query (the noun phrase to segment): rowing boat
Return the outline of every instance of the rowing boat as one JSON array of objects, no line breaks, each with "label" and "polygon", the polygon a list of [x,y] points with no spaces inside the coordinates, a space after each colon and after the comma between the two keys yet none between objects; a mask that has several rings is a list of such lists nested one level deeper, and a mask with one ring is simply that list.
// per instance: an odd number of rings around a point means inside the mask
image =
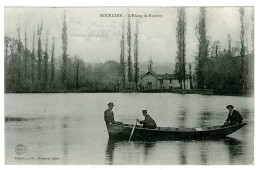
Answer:
[{"label": "rowing boat", "polygon": [[[137,125],[135,128],[134,132],[131,139],[134,140],[172,140],[185,139],[189,140],[196,139],[211,139],[224,138],[228,135],[229,135],[238,130],[247,124],[248,123],[240,123],[240,124],[229,126],[222,126],[224,125],[216,126],[203,127],[193,128],[185,128],[179,127],[181,128],[165,127],[159,127],[155,129],[151,129],[145,128],[142,127]],[[110,139],[123,140],[128,140],[134,125],[130,124],[108,124],[107,129],[109,136]]]}]

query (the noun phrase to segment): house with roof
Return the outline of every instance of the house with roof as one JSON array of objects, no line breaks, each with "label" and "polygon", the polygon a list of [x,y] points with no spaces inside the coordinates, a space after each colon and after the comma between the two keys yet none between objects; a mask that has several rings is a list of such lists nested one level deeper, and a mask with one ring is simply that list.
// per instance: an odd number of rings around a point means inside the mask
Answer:
[{"label": "house with roof", "polygon": [[[163,74],[157,74],[153,71],[150,68],[149,71],[142,76],[140,80],[140,88],[143,90],[162,89],[180,89],[181,87],[181,83],[178,78],[176,74],[167,74],[169,73]],[[185,89],[190,89],[190,80],[189,75],[186,75],[185,84]],[[184,84],[184,80],[182,83]]]}]

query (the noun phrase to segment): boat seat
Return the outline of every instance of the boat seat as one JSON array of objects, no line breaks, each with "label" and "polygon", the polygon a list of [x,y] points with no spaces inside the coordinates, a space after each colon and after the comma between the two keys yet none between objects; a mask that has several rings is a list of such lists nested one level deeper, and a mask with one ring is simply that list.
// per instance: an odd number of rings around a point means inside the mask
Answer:
[{"label": "boat seat", "polygon": [[195,128],[187,128],[182,127],[178,129],[180,130],[178,131],[182,131],[189,132],[196,131]]},{"label": "boat seat", "polygon": [[196,131],[195,128],[186,128],[182,127],[178,128],[166,127],[159,127],[158,130],[167,131],[185,131],[189,132]]}]

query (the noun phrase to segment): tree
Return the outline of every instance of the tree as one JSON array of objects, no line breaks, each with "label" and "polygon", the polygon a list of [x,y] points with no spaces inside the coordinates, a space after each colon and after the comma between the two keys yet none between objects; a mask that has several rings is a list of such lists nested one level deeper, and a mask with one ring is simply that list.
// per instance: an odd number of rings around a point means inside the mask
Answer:
[{"label": "tree", "polygon": [[17,52],[18,48],[18,41],[14,39],[10,39],[9,44],[10,53],[10,57],[8,71],[10,75],[9,76],[9,85],[8,90],[13,91],[15,91],[19,90],[20,86],[18,74],[16,74],[19,67],[18,60],[18,56]]},{"label": "tree", "polygon": [[5,80],[5,91],[7,91],[9,86],[9,79],[10,81],[9,77],[10,73],[9,75],[9,70],[10,64],[8,63],[9,61],[8,49],[9,47],[9,41],[10,41],[8,36],[6,34],[4,37],[4,57],[5,55],[4,59],[4,63],[5,67],[4,66]]},{"label": "tree", "polygon": [[32,88],[34,89],[35,74],[35,32],[33,32],[32,48],[31,59],[31,76]]},{"label": "tree", "polygon": [[196,65],[197,79],[197,83],[198,83],[197,87],[200,89],[206,88],[205,87],[205,81],[206,75],[204,71],[205,63],[207,62],[208,56],[208,42],[206,34],[206,11],[205,7],[201,7],[200,10],[199,22],[197,26],[196,25],[197,31],[197,37],[199,41],[199,46],[198,44],[199,50],[197,58],[196,56],[197,67]]},{"label": "tree", "polygon": [[125,90],[126,86],[125,84],[126,82],[126,74],[125,65],[126,67],[125,62],[125,40],[124,36],[125,32],[124,24],[124,20],[123,19],[122,30],[122,38],[120,42],[120,47],[121,51],[120,56],[120,69],[122,76],[123,89]]},{"label": "tree", "polygon": [[252,8],[252,13],[251,17],[252,23],[251,38],[252,44],[252,54],[254,54],[254,8]]},{"label": "tree", "polygon": [[44,60],[44,88],[46,88],[48,81],[48,44],[49,34],[49,30],[47,30],[46,37],[45,45]]},{"label": "tree", "polygon": [[8,36],[6,34],[4,37],[4,49],[5,59],[5,63],[9,62],[8,61],[8,53],[9,41],[10,41]]},{"label": "tree", "polygon": [[41,79],[42,71],[42,55],[41,40],[41,36],[43,28],[43,24],[42,21],[40,25],[38,25],[37,33],[38,37],[38,48],[37,52],[38,58],[38,81],[37,85],[38,83],[38,88],[42,89],[41,88],[42,84],[42,77]]},{"label": "tree", "polygon": [[189,68],[189,74],[190,84],[190,88],[193,89],[193,84],[192,73],[191,69],[192,67],[191,63],[188,64]]},{"label": "tree", "polygon": [[9,62],[8,61],[8,49],[9,43],[9,39],[7,35],[5,35],[4,38],[4,49],[5,59],[5,63]]},{"label": "tree", "polygon": [[219,40],[215,41],[214,41],[211,46],[210,49],[210,57],[216,58],[216,57],[220,56],[221,50],[221,45]]},{"label": "tree", "polygon": [[177,53],[177,60],[175,68],[176,69],[175,71],[181,84],[182,89],[185,89],[186,87],[185,83],[186,75],[186,71],[185,67],[186,61],[185,57],[186,47],[186,15],[185,8],[183,7],[181,7],[177,9],[178,13],[178,18],[176,32],[176,41],[178,50]]},{"label": "tree", "polygon": [[136,31],[134,37],[135,35],[134,46],[134,74],[135,88],[137,89],[139,78],[140,69],[139,68],[139,62],[138,58],[139,54],[138,39],[138,33],[139,35],[138,26],[138,19],[136,22]]},{"label": "tree", "polygon": [[231,54],[231,48],[232,50],[231,43],[231,37],[229,33],[228,36],[228,54],[232,55]]},{"label": "tree", "polygon": [[240,17],[241,29],[240,36],[241,50],[240,48],[241,63],[241,67],[240,80],[242,89],[246,88],[245,87],[245,47],[244,38],[245,34],[244,21],[244,7],[240,7],[239,9]]},{"label": "tree", "polygon": [[29,51],[27,47],[28,44],[26,43],[28,42],[27,38],[27,34],[26,27],[25,28],[24,43],[24,47],[25,45],[24,50],[24,73],[25,81],[25,85],[27,85],[27,72],[28,58],[28,53]]},{"label": "tree", "polygon": [[76,79],[76,90],[80,89],[79,88],[79,64],[80,64],[78,60],[77,66]]},{"label": "tree", "polygon": [[55,66],[54,57],[55,43],[55,38],[53,37],[52,39],[53,41],[51,55],[51,75],[50,82],[50,86],[53,87],[54,80],[55,74]]},{"label": "tree", "polygon": [[62,70],[61,68],[62,74],[62,82],[64,85],[66,89],[67,77],[67,61],[68,57],[67,50],[68,41],[67,32],[66,15],[65,11],[64,11],[62,23],[63,27],[62,28]]},{"label": "tree", "polygon": [[216,64],[216,60],[218,60],[219,56],[220,58],[222,54],[221,51],[221,44],[219,40],[212,42],[212,44],[210,50],[210,57],[206,62],[203,70],[206,74],[206,79],[207,81],[205,83],[208,89],[209,88],[215,88],[216,86],[216,78],[215,74]]},{"label": "tree", "polygon": [[19,19],[19,24],[17,28],[18,38],[17,46],[18,58],[17,67],[17,71],[18,85],[21,90],[22,86],[21,79],[22,81],[21,74],[21,62],[22,44],[20,34],[20,21]]},{"label": "tree", "polygon": [[231,53],[234,54],[238,54],[239,56],[240,50],[240,41],[236,41],[234,45],[232,46]]},{"label": "tree", "polygon": [[129,85],[130,87],[133,79],[132,65],[131,52],[131,44],[132,46],[131,37],[131,25],[129,15],[128,17],[128,28],[127,37],[128,53],[128,79]]}]

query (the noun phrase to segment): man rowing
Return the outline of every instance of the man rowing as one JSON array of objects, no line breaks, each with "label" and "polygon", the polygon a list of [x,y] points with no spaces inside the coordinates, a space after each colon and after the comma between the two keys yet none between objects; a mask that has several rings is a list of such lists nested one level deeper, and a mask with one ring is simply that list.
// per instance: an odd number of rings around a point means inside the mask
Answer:
[{"label": "man rowing", "polygon": [[157,126],[155,122],[151,117],[148,113],[147,115],[147,110],[142,110],[143,115],[145,118],[145,119],[141,121],[138,119],[136,120],[141,124],[143,124],[143,128],[153,129],[157,128]]}]

